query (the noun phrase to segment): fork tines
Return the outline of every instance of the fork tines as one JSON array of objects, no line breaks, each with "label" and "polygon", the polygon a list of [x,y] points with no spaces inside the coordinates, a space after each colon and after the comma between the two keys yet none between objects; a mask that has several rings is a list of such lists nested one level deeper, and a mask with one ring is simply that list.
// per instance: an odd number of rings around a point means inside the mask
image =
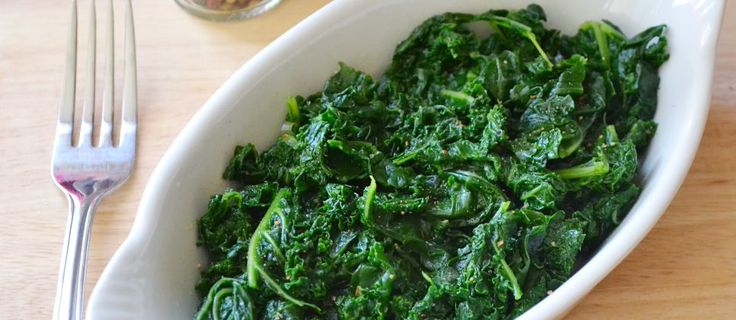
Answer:
[{"label": "fork tines", "polygon": [[[135,139],[137,111],[136,64],[134,27],[131,1],[126,2],[124,49],[124,72],[122,106],[122,118],[120,130],[119,147],[130,145],[135,146]],[[66,56],[66,66],[61,105],[56,137],[56,147],[66,146],[72,147],[73,136],[76,132],[74,126],[76,74],[77,64],[77,0],[72,0],[71,25]],[[108,0],[107,25],[105,30],[106,38],[104,42],[105,61],[100,129],[97,147],[113,147],[114,105],[114,32],[113,4],[112,0]],[[78,134],[78,147],[92,147],[92,140],[94,128],[96,57],[96,15],[95,0],[90,0],[89,38],[88,43],[88,55],[85,73],[85,92],[81,118]]]}]

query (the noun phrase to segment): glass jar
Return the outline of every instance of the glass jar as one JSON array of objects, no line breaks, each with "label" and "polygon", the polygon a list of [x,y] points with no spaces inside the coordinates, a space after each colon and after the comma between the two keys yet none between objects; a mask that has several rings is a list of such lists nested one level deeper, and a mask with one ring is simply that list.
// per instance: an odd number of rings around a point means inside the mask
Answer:
[{"label": "glass jar", "polygon": [[209,20],[224,21],[239,20],[254,17],[264,13],[276,6],[282,0],[175,0],[180,6],[193,15]]}]

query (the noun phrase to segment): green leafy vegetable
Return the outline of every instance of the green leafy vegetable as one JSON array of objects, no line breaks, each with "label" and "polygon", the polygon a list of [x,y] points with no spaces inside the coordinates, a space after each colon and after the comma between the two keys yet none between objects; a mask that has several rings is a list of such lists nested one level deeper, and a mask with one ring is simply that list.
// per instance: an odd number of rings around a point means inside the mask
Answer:
[{"label": "green leafy vegetable", "polygon": [[517,11],[493,10],[477,15],[451,13],[435,16],[421,24],[398,46],[384,75],[376,79],[343,63],[320,92],[304,97],[288,97],[284,131],[271,148],[259,153],[253,145],[237,146],[223,175],[234,187],[212,197],[207,211],[199,221],[199,245],[205,249],[211,261],[203,270],[197,289],[204,301],[195,319],[508,319],[522,314],[566,281],[620,222],[640,194],[636,179],[639,160],[656,131],[655,115],[659,80],[658,69],[668,58],[665,26],[655,26],[629,39],[611,22],[585,22],[574,36],[543,27],[546,16],[541,7],[532,5]]},{"label": "green leafy vegetable", "polygon": [[213,285],[202,307],[197,314],[195,320],[204,320],[211,319],[216,320],[225,319],[229,319],[233,320],[238,319],[255,319],[252,301],[245,287],[245,283],[239,279],[227,278],[222,278]]}]

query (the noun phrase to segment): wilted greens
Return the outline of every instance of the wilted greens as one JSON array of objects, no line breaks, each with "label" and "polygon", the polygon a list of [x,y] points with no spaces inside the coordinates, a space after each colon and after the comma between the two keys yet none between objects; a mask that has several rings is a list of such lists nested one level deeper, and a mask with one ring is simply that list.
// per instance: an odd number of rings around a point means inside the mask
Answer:
[{"label": "wilted greens", "polygon": [[212,197],[206,214],[199,221],[199,242],[211,259],[196,289],[205,297],[196,319],[507,319],[522,314],[562,284],[623,218],[640,193],[635,181],[639,154],[645,150],[657,127],[652,120],[657,105],[658,69],[668,58],[665,26],[654,26],[629,39],[610,21],[584,23],[573,37],[544,27],[545,12],[537,5],[518,11],[494,10],[478,15],[447,13],[427,20],[396,48],[392,63],[379,80],[343,64],[320,92],[307,97],[291,97],[287,102],[286,129],[273,146],[260,154],[252,145],[238,146],[223,176],[236,186]]}]

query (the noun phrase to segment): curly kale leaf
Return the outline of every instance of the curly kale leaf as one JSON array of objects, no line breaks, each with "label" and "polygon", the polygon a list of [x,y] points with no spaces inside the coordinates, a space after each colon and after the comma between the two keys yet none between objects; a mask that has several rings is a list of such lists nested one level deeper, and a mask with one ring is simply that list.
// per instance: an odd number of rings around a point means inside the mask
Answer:
[{"label": "curly kale leaf", "polygon": [[429,18],[398,45],[384,74],[375,78],[342,62],[318,93],[286,98],[286,116],[282,132],[271,147],[259,152],[252,144],[236,147],[222,177],[234,185],[211,198],[206,212],[198,222],[198,243],[211,260],[203,269],[197,289],[204,301],[195,319],[508,319],[521,315],[563,284],[592,254],[622,220],[639,196],[638,163],[656,132],[655,116],[659,83],[658,68],[668,59],[666,26],[655,26],[629,38],[610,21],[586,21],[573,36],[545,27],[546,15],[540,6],[532,5],[520,10],[490,10],[480,14],[448,13]]},{"label": "curly kale leaf", "polygon": [[246,289],[246,285],[243,280],[232,278],[222,278],[214,284],[201,308],[195,317],[196,320],[214,320],[218,319],[231,320],[247,320],[256,319],[253,308],[253,303],[249,294]]}]

